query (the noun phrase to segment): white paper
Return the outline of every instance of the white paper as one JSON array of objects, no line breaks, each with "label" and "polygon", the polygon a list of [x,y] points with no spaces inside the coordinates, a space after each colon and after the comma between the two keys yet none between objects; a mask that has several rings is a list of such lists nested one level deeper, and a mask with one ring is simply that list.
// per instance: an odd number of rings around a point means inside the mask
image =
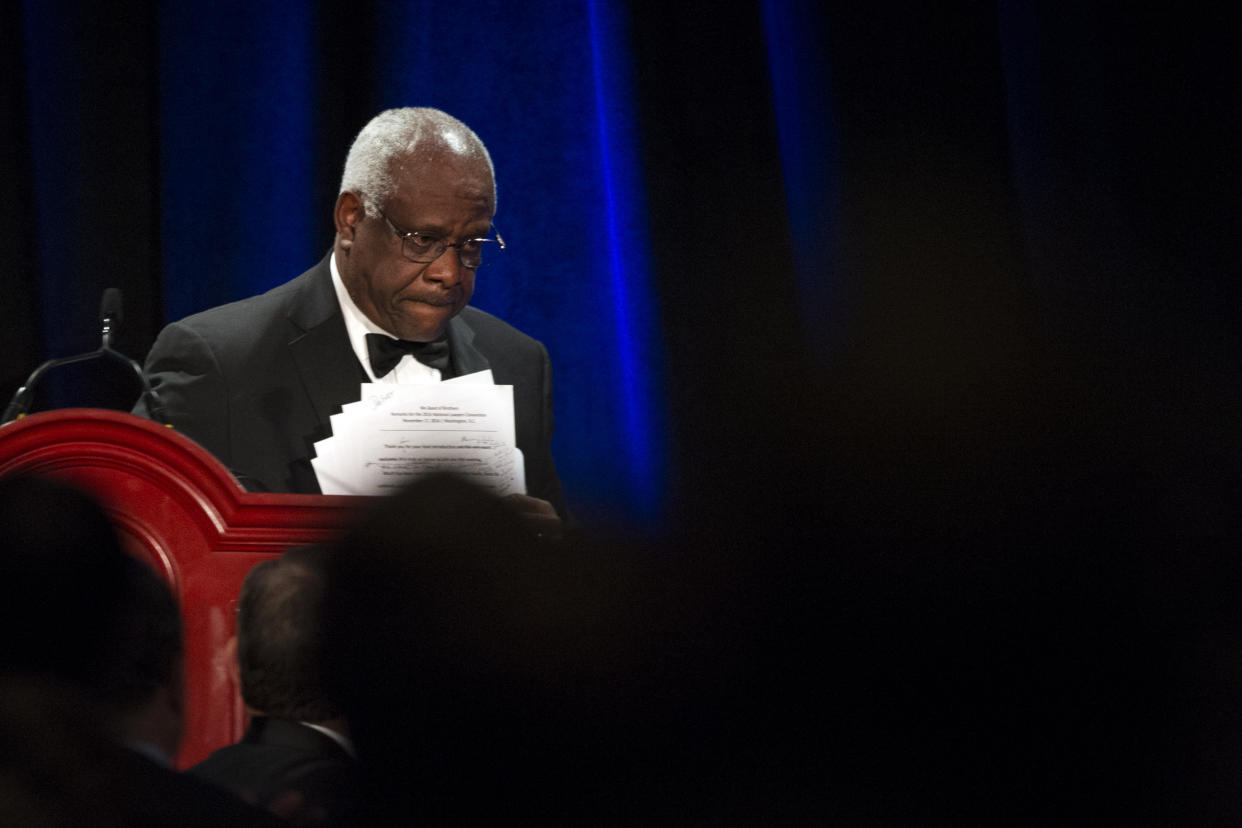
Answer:
[{"label": "white paper", "polygon": [[383,495],[432,472],[453,472],[500,495],[525,492],[523,457],[516,447],[512,386],[491,384],[490,370],[440,383],[422,384],[362,384],[360,401],[346,405],[331,420],[332,436],[315,444],[317,455],[311,462],[324,494]]},{"label": "white paper", "polygon": [[455,449],[451,451],[415,446],[404,446],[397,449],[388,449],[382,455],[358,464],[329,463],[318,457],[310,460],[319,480],[323,494],[372,495],[388,494],[423,476],[438,472],[451,472],[499,496],[514,493],[525,493],[523,458],[519,449],[506,447],[481,447],[467,450]]}]

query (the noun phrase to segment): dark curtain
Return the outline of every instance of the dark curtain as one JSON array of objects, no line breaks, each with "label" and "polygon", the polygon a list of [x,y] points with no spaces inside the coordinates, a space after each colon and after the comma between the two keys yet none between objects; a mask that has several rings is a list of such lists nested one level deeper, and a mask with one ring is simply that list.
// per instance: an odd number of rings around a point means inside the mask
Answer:
[{"label": "dark curtain", "polygon": [[[1095,491],[1091,476],[1103,468],[1132,468],[1167,524],[1218,543],[1237,528],[1229,505],[1239,453],[1238,235],[1232,230],[1238,170],[1233,30],[1211,12],[1114,13],[1094,3],[1071,9],[1019,2],[907,6],[792,2],[720,11],[698,4],[640,19],[635,44],[656,277],[664,313],[676,494],[692,513],[732,516],[753,502],[755,515],[818,513],[830,487],[918,504],[926,520],[945,513],[1000,512],[1038,458],[1045,488],[1059,475],[1068,492]],[[737,481],[734,485],[694,486],[701,479]],[[1071,439],[1083,444],[1074,450],[1046,442]],[[1100,452],[1093,473],[1083,451]]]},{"label": "dark curtain", "polygon": [[[11,323],[4,332],[2,383],[5,401],[40,361],[91,350],[99,346],[98,303],[104,287],[117,286],[125,293],[127,322],[117,343],[121,349],[140,358],[153,339],[161,311],[157,124],[154,20],[150,10],[136,6],[133,18],[87,4],[6,4],[0,24],[7,70],[2,83],[5,116],[4,177],[11,194],[4,224],[5,246],[11,253],[4,275]],[[36,399],[34,409],[72,404],[124,407],[139,391],[123,369],[104,362],[64,369],[52,375]]]},{"label": "dark curtain", "polygon": [[[1242,643],[1236,604],[1239,470],[1238,177],[1237,30],[1214,12],[1014,2],[937,4],[787,2],[728,8],[695,3],[638,16],[634,41],[656,279],[663,311],[672,435],[670,503],[700,554],[695,574],[727,584],[728,611],[720,636],[748,655],[737,683],[762,700],[729,718],[757,744],[780,742],[774,782],[796,814],[808,795],[845,824],[1083,823],[1178,818],[1237,819],[1239,756],[1235,707]],[[727,711],[733,701],[704,693]]]}]

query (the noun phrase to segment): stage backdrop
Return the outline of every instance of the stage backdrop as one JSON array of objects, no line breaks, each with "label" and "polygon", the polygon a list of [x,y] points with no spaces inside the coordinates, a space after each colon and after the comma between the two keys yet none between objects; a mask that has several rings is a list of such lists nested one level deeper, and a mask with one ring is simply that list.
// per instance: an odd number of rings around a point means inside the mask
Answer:
[{"label": "stage backdrop", "polygon": [[[511,247],[480,273],[475,302],[547,343],[556,370],[557,456],[572,506],[586,518],[655,526],[672,516],[738,521],[743,504],[765,526],[776,513],[821,513],[819,479],[943,489],[946,463],[974,487],[972,460],[1078,414],[1043,391],[1048,376],[1066,376],[1096,394],[1105,418],[1121,411],[1153,469],[1179,463],[1178,486],[1240,454],[1236,412],[1242,410],[1238,274],[1236,32],[1214,11],[1135,11],[1120,18],[1097,3],[1052,11],[1028,0],[937,4],[810,2],[634,4],[612,1],[453,4],[391,0],[126,4],[25,0],[0,9],[0,91],[5,309],[0,384],[5,399],[39,360],[95,348],[98,295],[110,284],[125,290],[127,317],[118,346],[140,360],[165,322],[279,285],[320,259],[331,243],[330,211],[350,138],[379,109],[407,105],[441,106],[477,129],[498,166],[498,226]],[[126,404],[135,393],[123,374],[68,370],[41,395],[39,405]]]},{"label": "stage backdrop", "polygon": [[[344,157],[354,133],[382,108],[412,105],[440,107],[473,126],[489,147],[498,172],[499,208],[495,223],[510,246],[479,273],[474,302],[546,343],[556,369],[556,457],[578,510],[646,521],[658,517],[663,488],[662,350],[657,302],[652,301],[646,209],[640,172],[626,20],[613,2],[521,5],[496,1],[469,6],[426,2],[151,4],[125,20],[77,3],[28,3],[7,12],[12,49],[4,50],[26,85],[15,91],[19,150],[32,175],[18,177],[32,188],[25,218],[33,233],[22,266],[38,284],[20,318],[34,346],[5,370],[19,374],[45,353],[62,354],[95,346],[92,316],[102,286],[123,286],[130,320],[121,347],[141,359],[160,325],[200,310],[268,290],[318,262],[332,242],[331,214]],[[45,405],[77,403],[88,377],[54,381]]]}]

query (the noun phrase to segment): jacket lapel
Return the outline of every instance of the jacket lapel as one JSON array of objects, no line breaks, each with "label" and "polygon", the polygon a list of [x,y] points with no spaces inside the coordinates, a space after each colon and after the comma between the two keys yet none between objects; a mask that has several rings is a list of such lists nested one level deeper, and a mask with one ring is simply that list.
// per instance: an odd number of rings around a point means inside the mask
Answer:
[{"label": "jacket lapel", "polygon": [[277,746],[289,748],[323,757],[332,756],[343,761],[353,761],[351,756],[343,747],[330,737],[303,723],[264,716],[255,716],[243,738],[243,742],[251,744]]},{"label": "jacket lapel", "polygon": [[[339,412],[341,405],[359,400],[359,384],[368,380],[350,345],[342,314],[332,283],[328,256],[307,274],[307,281],[292,304],[288,315],[294,334],[289,347],[303,386],[318,419],[326,430],[331,415]],[[460,315],[450,320],[448,331],[453,372],[459,376],[488,369],[490,364],[486,357],[473,346],[474,331]]]},{"label": "jacket lapel", "polygon": [[448,336],[453,370],[456,377],[488,369],[490,364],[486,357],[473,347],[474,331],[459,314],[450,320],[448,328]]},{"label": "jacket lapel", "polygon": [[339,411],[342,404],[359,400],[359,385],[365,378],[362,368],[352,350],[332,283],[327,257],[308,274],[309,279],[290,309],[289,318],[294,334],[289,344],[290,351],[304,389],[319,421],[326,430],[331,415]]}]

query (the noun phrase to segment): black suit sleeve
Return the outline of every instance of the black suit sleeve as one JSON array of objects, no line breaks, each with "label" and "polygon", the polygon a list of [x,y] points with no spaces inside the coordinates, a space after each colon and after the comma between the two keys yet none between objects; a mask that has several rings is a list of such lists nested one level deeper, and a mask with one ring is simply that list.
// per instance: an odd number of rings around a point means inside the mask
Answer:
[{"label": "black suit sleeve", "polygon": [[[162,403],[167,423],[196,441],[227,465],[231,464],[231,447],[229,437],[229,395],[226,381],[213,350],[206,340],[194,330],[180,323],[171,323],[160,333],[147,358],[144,370]],[[136,415],[149,417],[144,400],[133,409]]]}]

